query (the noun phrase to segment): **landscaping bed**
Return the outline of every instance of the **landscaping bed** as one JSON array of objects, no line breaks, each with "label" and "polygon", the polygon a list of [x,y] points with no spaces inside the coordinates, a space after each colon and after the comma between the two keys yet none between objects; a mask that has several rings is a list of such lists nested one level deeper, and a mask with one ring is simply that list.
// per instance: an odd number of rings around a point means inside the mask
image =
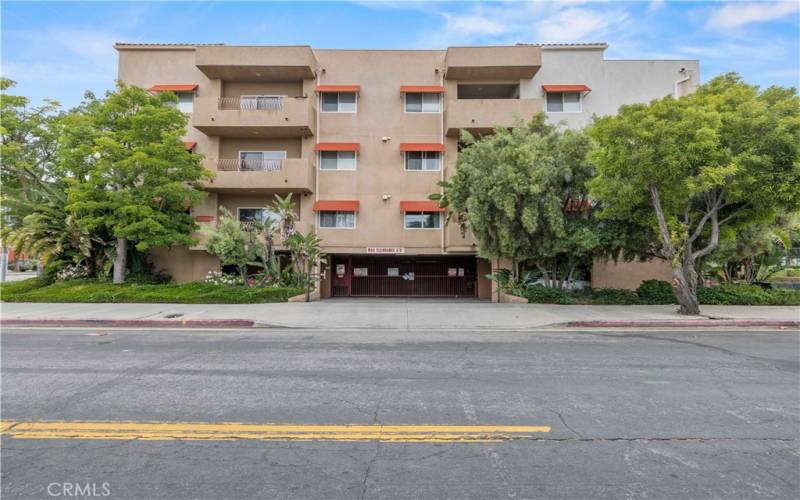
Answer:
[{"label": "landscaping bed", "polygon": [[[636,291],[620,289],[589,289],[573,291],[546,288],[539,285],[528,286],[525,290],[515,292],[515,294],[527,298],[530,303],[573,304],[630,305],[678,304],[671,286],[665,281],[647,280]],[[756,285],[739,284],[733,285],[727,284],[709,288],[698,288],[697,294],[700,304],[711,305],[774,305],[789,306],[800,305],[800,291],[779,288],[773,289],[765,289]]]},{"label": "landscaping bed", "polygon": [[118,285],[103,281],[77,280],[50,282],[36,278],[0,285],[0,300],[7,302],[53,302],[76,303],[132,303],[231,304],[286,302],[290,297],[304,293],[300,289],[276,287],[254,287],[218,285],[196,282],[178,285],[174,284],[142,284],[134,283]]}]

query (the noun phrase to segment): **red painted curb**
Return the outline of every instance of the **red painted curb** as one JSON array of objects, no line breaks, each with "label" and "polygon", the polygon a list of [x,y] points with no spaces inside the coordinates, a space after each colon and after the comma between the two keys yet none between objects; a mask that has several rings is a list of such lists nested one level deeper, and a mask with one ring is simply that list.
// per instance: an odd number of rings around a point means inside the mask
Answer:
[{"label": "red painted curb", "polygon": [[686,320],[633,320],[629,321],[621,320],[603,320],[581,321],[572,321],[565,324],[569,327],[694,327],[727,326],[739,327],[758,326],[800,328],[800,320],[754,320],[732,319],[688,319]]},{"label": "red painted curb", "polygon": [[251,320],[236,319],[222,320],[194,320],[190,319],[184,320],[113,320],[91,319],[86,320],[64,319],[1,319],[0,326],[53,326],[76,327],[122,327],[151,328],[244,328],[254,327],[255,322]]}]

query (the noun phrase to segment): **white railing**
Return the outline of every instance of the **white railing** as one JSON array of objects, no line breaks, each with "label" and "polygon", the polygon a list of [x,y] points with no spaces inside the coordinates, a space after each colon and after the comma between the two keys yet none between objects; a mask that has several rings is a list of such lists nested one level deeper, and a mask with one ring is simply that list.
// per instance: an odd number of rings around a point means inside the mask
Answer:
[{"label": "white railing", "polygon": [[283,96],[255,96],[253,97],[222,97],[218,99],[218,109],[225,110],[280,110],[283,106]]},{"label": "white railing", "polygon": [[217,163],[217,169],[220,171],[259,171],[264,172],[275,171],[279,171],[282,169],[283,159],[219,159]]}]

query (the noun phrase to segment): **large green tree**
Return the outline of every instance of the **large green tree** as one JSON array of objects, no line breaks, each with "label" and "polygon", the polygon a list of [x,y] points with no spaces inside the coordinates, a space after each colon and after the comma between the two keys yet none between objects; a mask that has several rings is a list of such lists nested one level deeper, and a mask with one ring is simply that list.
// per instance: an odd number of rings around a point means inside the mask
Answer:
[{"label": "large green tree", "polygon": [[68,190],[68,210],[73,213],[79,226],[92,233],[107,232],[115,239],[115,251],[113,281],[118,284],[124,281],[129,243],[142,252],[151,248],[176,244],[190,246],[195,242],[189,234],[197,227],[188,209],[198,203],[204,194],[200,189],[200,181],[210,174],[202,167],[200,156],[187,152],[181,139],[186,131],[187,117],[173,105],[177,98],[171,93],[152,94],[141,88],[119,85],[116,91],[107,93],[104,99],[96,99],[89,95],[87,101],[68,117],[60,141],[59,159],[64,170],[72,173]]},{"label": "large green tree", "polygon": [[602,207],[602,217],[648,228],[658,238],[650,248],[672,265],[672,283],[683,314],[700,314],[696,291],[698,279],[696,263],[718,248],[721,226],[750,220],[766,223],[780,211],[796,211],[800,204],[800,103],[795,89],[772,87],[763,91],[745,83],[737,74],[725,74],[703,85],[692,95],[678,99],[667,97],[644,104],[622,106],[617,115],[598,119],[589,132],[597,145],[589,157],[597,168],[597,177],[591,181],[591,195]]},{"label": "large green tree", "polygon": [[569,279],[577,266],[588,263],[601,241],[599,227],[592,218],[586,183],[594,171],[586,159],[590,144],[587,136],[580,131],[566,130],[545,123],[545,115],[539,114],[528,123],[519,122],[513,129],[498,127],[491,134],[479,139],[462,131],[463,146],[458,155],[456,173],[449,181],[441,183],[444,193],[431,195],[440,205],[453,211],[463,231],[471,231],[477,241],[479,256],[508,259],[514,263],[530,262],[540,270],[547,285],[560,286]]}]

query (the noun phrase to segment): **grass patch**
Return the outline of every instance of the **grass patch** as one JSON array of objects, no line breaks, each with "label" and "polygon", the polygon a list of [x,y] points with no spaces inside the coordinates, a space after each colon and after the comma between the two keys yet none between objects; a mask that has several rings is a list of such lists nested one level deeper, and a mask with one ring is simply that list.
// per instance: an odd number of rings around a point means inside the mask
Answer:
[{"label": "grass patch", "polygon": [[303,290],[288,288],[263,288],[236,286],[213,285],[199,282],[180,284],[147,284],[129,283],[118,285],[106,282],[83,280],[62,281],[49,284],[37,279],[30,279],[0,286],[0,300],[7,302],[52,302],[75,303],[137,303],[232,304],[286,302],[290,297],[300,294]]}]

